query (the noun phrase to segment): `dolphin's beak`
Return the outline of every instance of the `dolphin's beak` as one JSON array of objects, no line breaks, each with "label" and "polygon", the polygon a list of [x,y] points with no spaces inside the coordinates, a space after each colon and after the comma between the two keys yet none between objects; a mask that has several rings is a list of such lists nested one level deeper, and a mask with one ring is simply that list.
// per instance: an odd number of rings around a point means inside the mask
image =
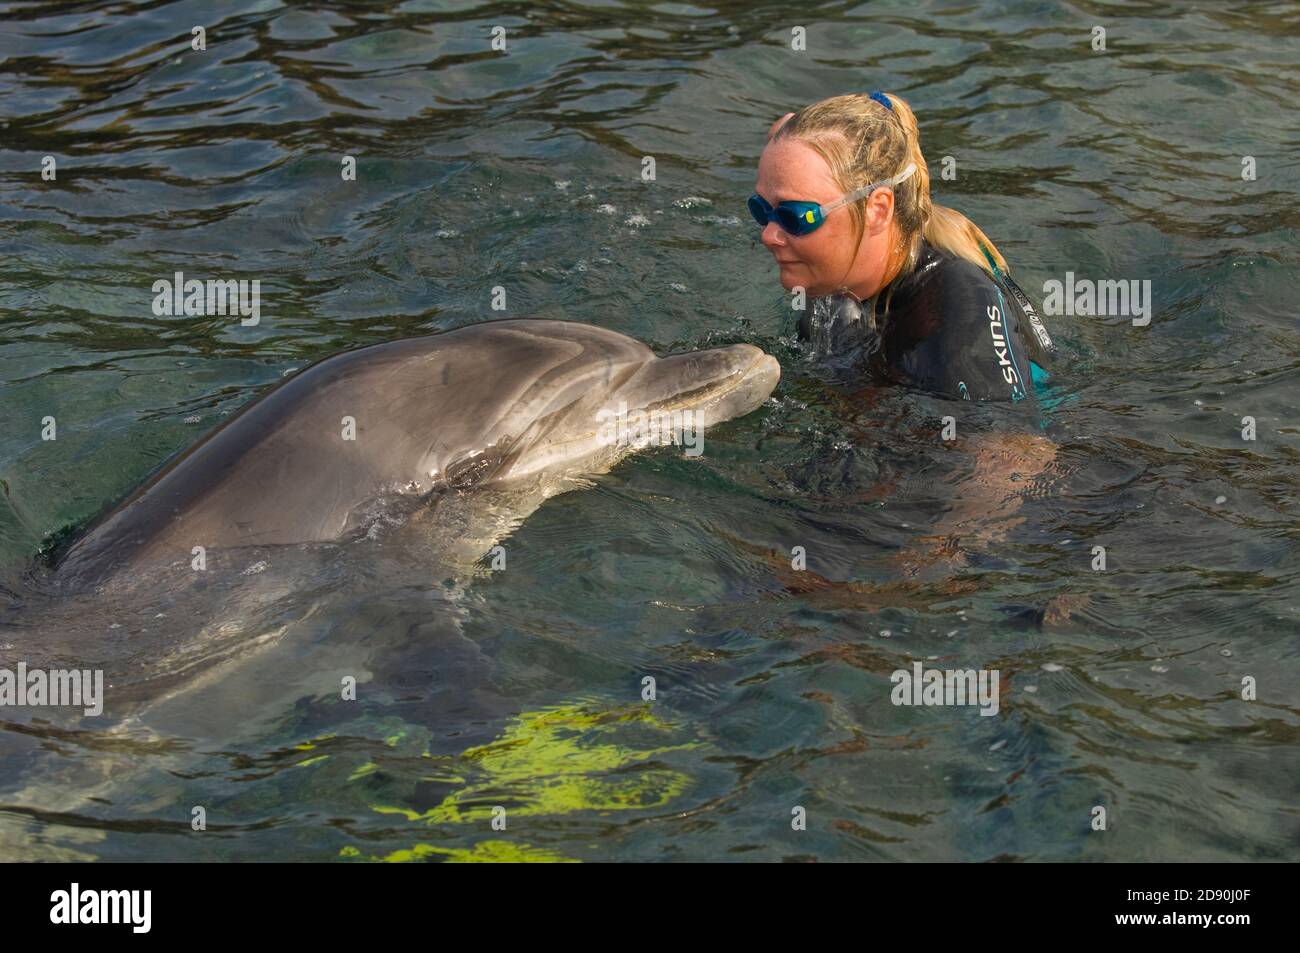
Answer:
[{"label": "dolphin's beak", "polygon": [[[719,350],[730,353],[737,369],[725,380],[719,382],[718,406],[713,409],[713,423],[747,414],[759,407],[772,394],[780,379],[780,366],[776,359],[753,345],[740,344]],[[719,413],[724,408],[726,413]]]},{"label": "dolphin's beak", "polygon": [[774,390],[780,378],[780,365],[774,358],[753,345],[737,344],[726,347],[671,356],[648,363],[624,388],[629,406],[660,413],[689,409],[703,410],[710,425],[747,414],[758,408]]}]

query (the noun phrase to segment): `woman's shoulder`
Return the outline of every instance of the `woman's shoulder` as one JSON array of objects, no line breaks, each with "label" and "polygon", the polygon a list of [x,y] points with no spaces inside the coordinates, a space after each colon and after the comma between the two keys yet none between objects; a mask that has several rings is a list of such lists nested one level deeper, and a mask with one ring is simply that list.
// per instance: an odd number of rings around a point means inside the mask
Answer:
[{"label": "woman's shoulder", "polygon": [[899,356],[924,345],[929,352],[950,351],[955,347],[964,347],[972,340],[988,334],[988,308],[1001,309],[998,302],[999,288],[991,275],[973,262],[923,241],[914,267],[887,289],[883,297],[886,308],[884,324]]},{"label": "woman's shoulder", "polygon": [[[978,314],[980,305],[990,324],[998,314],[1021,336],[1035,360],[1044,365],[1056,354],[1057,348],[1029,297],[1007,272],[994,266],[994,275],[975,262],[923,242],[924,249],[916,271],[918,283],[929,288],[946,314]],[[980,321],[951,321],[942,323],[948,335],[981,334],[985,329]]]},{"label": "woman's shoulder", "polygon": [[966,259],[923,242],[915,268],[893,289],[888,314],[892,354],[898,367],[926,387],[968,399],[1022,399],[1033,391],[1030,361],[1020,328],[1021,311],[1018,303],[988,271]]},{"label": "woman's shoulder", "polygon": [[919,249],[916,264],[908,274],[895,283],[891,300],[898,300],[902,304],[914,298],[937,303],[945,315],[951,309],[961,307],[964,302],[996,297],[999,287],[992,275],[975,263],[946,250],[937,248],[923,240]]}]

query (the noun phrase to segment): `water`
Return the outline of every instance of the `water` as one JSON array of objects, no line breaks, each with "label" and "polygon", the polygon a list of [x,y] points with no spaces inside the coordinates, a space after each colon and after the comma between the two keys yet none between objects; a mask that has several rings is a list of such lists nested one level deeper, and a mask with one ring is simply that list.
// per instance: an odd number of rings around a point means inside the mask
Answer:
[{"label": "water", "polygon": [[[507,540],[506,570],[444,579],[423,562],[417,536],[325,555],[283,554],[278,588],[248,611],[223,602],[237,633],[268,643],[242,670],[181,692],[144,722],[116,724],[7,710],[0,749],[0,852],[6,857],[214,859],[1295,860],[1300,846],[1297,538],[1297,125],[1294,120],[1300,18],[1292,5],[804,4],[531,4],[510,15],[475,4],[109,4],[0,5],[0,225],[1,561],[15,597],[2,638],[21,652],[33,611],[88,660],[143,619],[151,604],[75,607],[28,594],[24,569],[49,535],[86,521],[287,371],[343,348],[491,319],[491,288],[507,289],[507,315],[580,319],[641,338],[661,353],[746,340],[778,356],[786,376],[771,403],[709,435],[702,459],[656,449],[543,506]],[[934,190],[993,236],[1030,294],[1065,275],[1152,280],[1154,320],[1143,329],[1122,318],[1048,317],[1063,354],[1050,413],[982,407],[954,448],[935,435],[953,404],[898,388],[863,387],[800,351],[784,296],[743,209],[768,123],[823,95],[880,88],[909,98],[933,172],[951,154],[959,175]],[[175,273],[261,280],[262,323],[250,329],[223,317],[154,317],[151,285]],[[1001,711],[891,705],[891,673],[919,659],[929,667],[998,669]],[[183,613],[158,618],[169,640],[194,631]],[[793,25],[807,27],[808,52],[788,49]],[[494,25],[507,27],[507,54],[489,49]],[[357,701],[340,699],[342,674],[358,678]],[[189,49],[192,25],[206,26],[207,51]],[[43,416],[57,418],[58,440],[39,439]],[[43,155],[56,156],[57,180],[40,180]],[[357,181],[341,180],[343,155],[357,158]],[[1089,46],[1096,24],[1109,31],[1104,54]],[[1094,806],[1107,809],[1107,831],[1091,831]],[[644,155],[656,157],[656,181],[641,180]]]}]

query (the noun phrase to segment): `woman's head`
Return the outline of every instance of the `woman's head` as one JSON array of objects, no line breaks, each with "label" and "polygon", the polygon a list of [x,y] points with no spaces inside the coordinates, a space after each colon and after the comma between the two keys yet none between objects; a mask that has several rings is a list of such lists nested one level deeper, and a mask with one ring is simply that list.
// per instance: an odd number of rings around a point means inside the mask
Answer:
[{"label": "woman's head", "polygon": [[899,275],[911,270],[921,238],[989,268],[978,245],[984,241],[1001,267],[1006,264],[980,231],[960,214],[931,204],[928,167],[921,151],[916,119],[906,101],[891,94],[849,94],[822,100],[774,123],[760,161],[755,191],[771,205],[794,199],[828,204],[864,186],[900,175],[912,164],[916,170],[893,187],[883,187],[829,215],[817,230],[798,237],[769,222],[761,238],[781,267],[781,282],[788,289],[802,285],[813,298],[846,288],[865,301]]}]

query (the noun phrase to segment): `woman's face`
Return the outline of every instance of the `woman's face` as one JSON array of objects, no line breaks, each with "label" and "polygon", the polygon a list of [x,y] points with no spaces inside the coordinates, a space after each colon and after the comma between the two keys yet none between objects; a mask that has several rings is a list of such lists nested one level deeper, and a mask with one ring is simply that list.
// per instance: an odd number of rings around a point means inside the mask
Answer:
[{"label": "woman's face", "polygon": [[[818,229],[804,236],[793,236],[771,221],[762,230],[761,241],[779,264],[781,284],[788,290],[802,286],[810,297],[823,296],[846,286],[864,300],[875,294],[883,283],[893,198],[890,189],[879,189],[868,199],[867,227],[856,255],[854,223],[848,206],[833,211]],[[772,206],[787,200],[815,201],[825,206],[844,195],[831,176],[830,169],[824,159],[806,143],[788,138],[769,142],[761,155],[755,191]]]}]

